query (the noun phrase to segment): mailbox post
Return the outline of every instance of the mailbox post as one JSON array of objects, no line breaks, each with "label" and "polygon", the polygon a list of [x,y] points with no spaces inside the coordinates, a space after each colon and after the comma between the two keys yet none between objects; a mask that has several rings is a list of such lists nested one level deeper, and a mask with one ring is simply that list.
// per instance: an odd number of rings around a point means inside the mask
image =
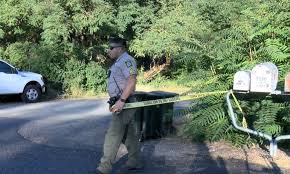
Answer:
[{"label": "mailbox post", "polygon": [[[272,137],[274,136],[261,132],[257,131],[247,128],[245,128],[241,126],[237,123],[237,120],[230,100],[230,96],[233,91],[231,89],[226,95],[226,99],[228,107],[229,113],[232,123],[236,129],[248,133],[261,137],[265,138],[265,139],[269,140],[270,144],[270,150],[269,148],[270,154],[271,156],[275,156],[278,147],[277,143],[278,141],[283,140],[290,139],[290,135],[283,135],[276,137]],[[281,96],[287,100],[289,100],[290,102],[290,94],[287,94],[284,93],[280,94],[270,94],[268,95],[277,96]],[[241,94],[247,95],[250,93],[241,93],[240,91]]]},{"label": "mailbox post", "polygon": [[234,81],[233,90],[228,91],[226,95],[226,99],[228,107],[229,113],[232,123],[236,129],[248,133],[267,139],[270,143],[270,155],[275,156],[278,147],[277,142],[281,140],[290,139],[290,135],[283,135],[276,137],[268,134],[243,127],[238,125],[233,109],[230,99],[230,95],[234,93],[234,92],[243,94],[248,95],[251,93],[258,93],[262,94],[266,96],[268,95],[275,96],[282,96],[282,98],[286,98],[287,101],[290,101],[290,74],[289,72],[285,78],[285,87],[284,92],[275,90],[277,86],[278,80],[278,68],[272,63],[268,62],[266,63],[262,63],[257,65],[250,71],[238,71],[234,77]]}]

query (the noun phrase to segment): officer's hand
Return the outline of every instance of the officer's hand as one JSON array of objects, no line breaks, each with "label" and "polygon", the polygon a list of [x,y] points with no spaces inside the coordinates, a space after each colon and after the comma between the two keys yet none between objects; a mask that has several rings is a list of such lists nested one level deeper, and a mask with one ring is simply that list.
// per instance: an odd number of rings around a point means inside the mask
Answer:
[{"label": "officer's hand", "polygon": [[125,104],[125,103],[119,100],[114,104],[116,105],[112,106],[112,111],[110,112],[121,112]]}]

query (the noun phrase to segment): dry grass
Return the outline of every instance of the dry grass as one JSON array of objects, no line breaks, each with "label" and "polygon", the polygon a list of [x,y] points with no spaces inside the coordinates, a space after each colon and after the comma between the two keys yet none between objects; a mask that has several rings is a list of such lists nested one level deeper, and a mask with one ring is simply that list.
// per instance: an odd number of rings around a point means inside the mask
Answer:
[{"label": "dry grass", "polygon": [[[70,99],[91,98],[108,98],[108,96],[107,92],[104,92],[96,94],[95,92],[91,91],[86,91],[80,88],[75,87],[70,89],[71,92],[69,93],[61,94],[56,91],[52,89],[48,88],[48,91],[44,100],[63,99]],[[190,88],[183,86],[177,85],[175,84],[165,83],[161,86],[156,86],[147,84],[139,84],[139,82],[136,86],[136,91],[141,91],[145,92],[158,91],[170,92],[180,94],[190,90]]]},{"label": "dry grass", "polygon": [[171,92],[180,94],[189,90],[190,90],[190,88],[182,86],[172,86],[174,85],[168,86],[156,87],[148,85],[141,84],[137,84],[136,89],[136,91],[142,91],[146,92],[155,91],[160,91]]}]

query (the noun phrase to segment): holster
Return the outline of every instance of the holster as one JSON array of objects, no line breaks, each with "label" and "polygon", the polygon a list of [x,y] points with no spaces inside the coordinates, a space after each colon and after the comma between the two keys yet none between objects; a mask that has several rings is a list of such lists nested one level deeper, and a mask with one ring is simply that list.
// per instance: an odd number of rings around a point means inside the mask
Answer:
[{"label": "holster", "polygon": [[[110,97],[108,101],[107,102],[111,108],[118,100],[119,100],[121,96],[113,96],[115,97]],[[125,102],[125,103],[129,103],[133,101],[134,96],[132,95],[130,96],[129,96]]]},{"label": "holster", "polygon": [[120,96],[113,96],[115,97],[110,97],[108,101],[107,102],[111,108],[120,98]]}]

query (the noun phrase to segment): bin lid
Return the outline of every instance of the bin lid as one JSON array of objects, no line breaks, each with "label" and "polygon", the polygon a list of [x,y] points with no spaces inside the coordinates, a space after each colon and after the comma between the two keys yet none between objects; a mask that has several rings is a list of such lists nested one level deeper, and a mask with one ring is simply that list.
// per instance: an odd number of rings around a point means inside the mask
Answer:
[{"label": "bin lid", "polygon": [[166,98],[174,97],[175,96],[179,94],[175,93],[162,91],[157,91],[145,92],[141,91],[137,91],[133,94],[138,98],[142,100],[142,101],[151,100]]},{"label": "bin lid", "polygon": [[152,91],[148,94],[150,95],[162,98],[168,98],[173,97],[179,95],[176,93],[161,91]]}]

